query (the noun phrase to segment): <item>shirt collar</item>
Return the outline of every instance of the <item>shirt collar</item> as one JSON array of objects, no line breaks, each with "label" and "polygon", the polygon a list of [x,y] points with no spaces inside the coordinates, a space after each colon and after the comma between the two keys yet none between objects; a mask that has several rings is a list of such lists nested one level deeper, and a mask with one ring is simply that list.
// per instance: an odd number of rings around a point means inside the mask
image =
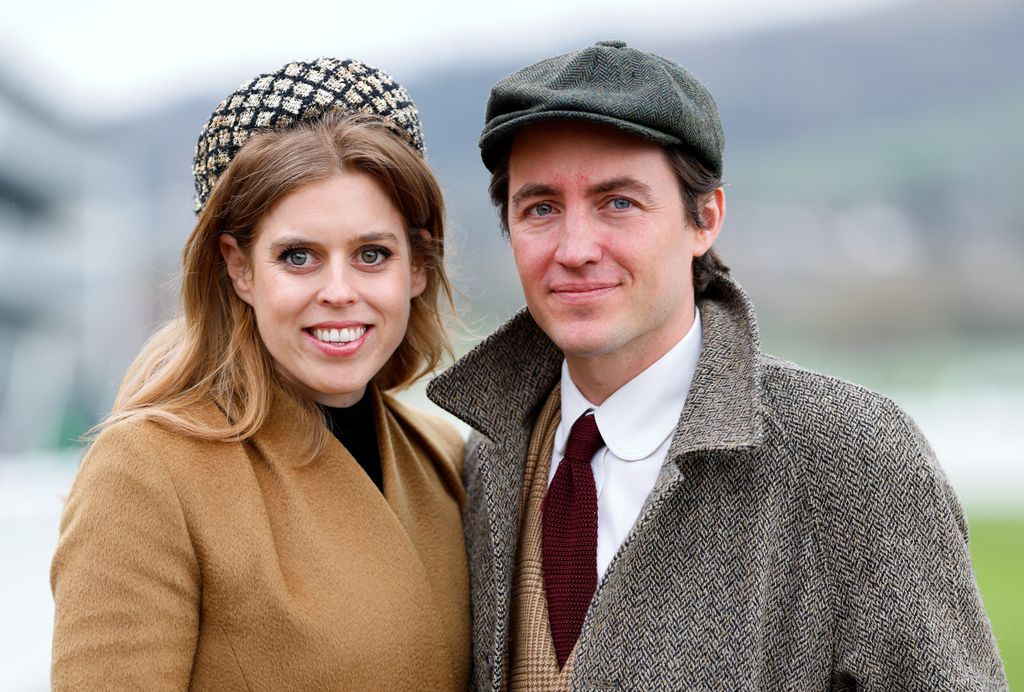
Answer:
[{"label": "shirt collar", "polygon": [[640,460],[649,456],[672,434],[680,418],[701,351],[702,331],[700,311],[695,308],[695,316],[691,328],[681,340],[659,359],[611,395],[601,406],[597,406],[586,399],[573,382],[569,373],[567,363],[563,360],[561,372],[561,419],[554,442],[557,455],[562,455],[572,424],[584,413],[593,408],[598,427],[609,450],[619,458],[628,461]]}]

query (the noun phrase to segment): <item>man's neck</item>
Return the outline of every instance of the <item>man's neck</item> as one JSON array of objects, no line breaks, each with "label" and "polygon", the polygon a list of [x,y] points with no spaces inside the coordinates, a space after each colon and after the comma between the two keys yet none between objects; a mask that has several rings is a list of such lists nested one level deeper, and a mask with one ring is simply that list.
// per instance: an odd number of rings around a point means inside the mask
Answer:
[{"label": "man's neck", "polygon": [[611,353],[586,356],[565,354],[565,358],[572,381],[588,401],[599,406],[623,386],[643,372],[662,357],[685,337],[694,324],[693,311],[691,307],[690,317],[678,331],[657,342],[645,344],[643,348],[626,346]]}]

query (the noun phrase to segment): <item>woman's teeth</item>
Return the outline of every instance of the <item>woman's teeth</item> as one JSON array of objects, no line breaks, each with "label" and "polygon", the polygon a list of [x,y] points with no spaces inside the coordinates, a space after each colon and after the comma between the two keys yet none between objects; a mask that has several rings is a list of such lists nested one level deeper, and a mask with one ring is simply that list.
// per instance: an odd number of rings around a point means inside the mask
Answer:
[{"label": "woman's teeth", "polygon": [[329,329],[314,328],[311,330],[315,338],[323,342],[338,343],[352,342],[360,338],[366,331],[367,327],[352,327],[348,328],[337,329],[333,328]]}]

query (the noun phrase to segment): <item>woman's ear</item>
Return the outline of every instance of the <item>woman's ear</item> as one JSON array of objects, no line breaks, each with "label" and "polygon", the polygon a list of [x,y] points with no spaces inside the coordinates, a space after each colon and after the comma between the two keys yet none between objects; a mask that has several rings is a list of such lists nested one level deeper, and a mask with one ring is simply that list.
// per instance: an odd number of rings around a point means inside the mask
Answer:
[{"label": "woman's ear", "polygon": [[238,297],[252,306],[252,283],[251,268],[247,258],[240,249],[235,237],[227,233],[221,233],[219,237],[219,247],[226,264],[227,271]]},{"label": "woman's ear", "polygon": [[[424,259],[413,250],[412,252],[411,267],[412,276],[411,287],[411,298],[414,298],[422,294],[427,285],[427,270]],[[422,229],[415,229],[411,232],[417,235],[423,241],[423,245],[431,243],[431,236],[428,230]]]}]

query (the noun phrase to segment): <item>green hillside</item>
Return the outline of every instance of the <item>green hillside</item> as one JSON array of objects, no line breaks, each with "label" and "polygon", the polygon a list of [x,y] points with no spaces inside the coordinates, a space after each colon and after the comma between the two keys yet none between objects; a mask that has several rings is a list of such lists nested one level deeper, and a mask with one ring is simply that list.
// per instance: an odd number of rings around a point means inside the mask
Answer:
[{"label": "green hillside", "polygon": [[971,551],[978,582],[1006,669],[1011,689],[1024,689],[1024,595],[1021,588],[1021,576],[1024,572],[1024,517],[999,517],[977,516],[970,519]]}]

